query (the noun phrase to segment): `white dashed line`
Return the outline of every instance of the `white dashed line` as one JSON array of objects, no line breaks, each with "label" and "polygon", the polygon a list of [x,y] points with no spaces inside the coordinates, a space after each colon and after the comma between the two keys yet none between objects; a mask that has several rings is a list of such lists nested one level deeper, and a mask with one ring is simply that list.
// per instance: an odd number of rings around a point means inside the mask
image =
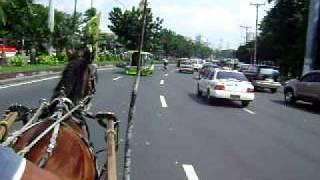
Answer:
[{"label": "white dashed line", "polygon": [[0,90],[3,89],[9,88],[12,87],[20,86],[24,85],[31,84],[39,82],[46,81],[54,79],[60,78],[60,76],[52,76],[54,77],[44,78],[42,79],[29,81],[20,83],[12,84],[10,85],[0,86]]},{"label": "white dashed line", "polygon": [[164,74],[165,77],[169,76],[167,75],[169,74]]},{"label": "white dashed line", "polygon": [[121,76],[114,78],[113,81],[116,81],[122,78]]},{"label": "white dashed line", "polygon": [[167,108],[169,106],[167,104],[164,96],[160,95],[160,101],[163,108]]},{"label": "white dashed line", "polygon": [[188,164],[184,164],[182,165],[188,179],[189,180],[199,180],[198,176],[197,175],[193,166]]},{"label": "white dashed line", "polygon": [[164,80],[161,80],[160,83],[160,85],[164,85]]},{"label": "white dashed line", "polygon": [[104,71],[109,70],[113,70],[115,68],[109,67],[107,68],[99,68],[98,71]]},{"label": "white dashed line", "polygon": [[[62,76],[52,76],[54,77],[45,78],[37,80],[35,80],[24,82],[14,84],[8,85],[0,86],[0,90],[2,89],[6,89],[8,88],[20,86],[25,85],[31,84],[39,82],[51,80],[60,78]],[[115,68],[101,68],[97,70],[100,71],[111,70]]]},{"label": "white dashed line", "polygon": [[256,113],[246,108],[243,108],[244,111],[249,113],[250,114],[254,114],[252,115],[256,114]]}]

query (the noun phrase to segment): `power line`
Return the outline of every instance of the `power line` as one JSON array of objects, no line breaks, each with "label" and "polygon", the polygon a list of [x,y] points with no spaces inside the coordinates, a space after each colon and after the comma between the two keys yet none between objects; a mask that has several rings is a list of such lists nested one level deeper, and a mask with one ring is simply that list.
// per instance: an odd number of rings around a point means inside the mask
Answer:
[{"label": "power line", "polygon": [[258,39],[258,21],[259,9],[260,7],[265,5],[265,3],[251,3],[249,4],[256,7],[256,20],[255,35],[255,45],[254,60],[254,64],[258,63],[257,62],[257,51],[258,41],[257,43]]}]

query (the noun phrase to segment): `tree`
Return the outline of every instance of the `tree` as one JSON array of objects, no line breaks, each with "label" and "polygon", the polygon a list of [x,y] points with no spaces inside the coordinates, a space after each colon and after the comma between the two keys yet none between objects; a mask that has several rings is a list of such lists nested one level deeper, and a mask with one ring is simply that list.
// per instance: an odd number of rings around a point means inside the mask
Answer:
[{"label": "tree", "polygon": [[202,41],[202,37],[199,35],[200,36],[196,36],[195,41],[193,45],[193,56],[203,59],[209,58],[213,53],[212,47],[211,49],[208,44],[208,43]]},{"label": "tree", "polygon": [[231,49],[226,49],[228,50],[221,50],[216,52],[216,57],[221,59],[228,58],[235,58],[236,56],[236,51]]},{"label": "tree", "polygon": [[5,26],[6,24],[7,19],[6,18],[6,14],[4,9],[7,8],[5,7],[9,5],[7,4],[13,5],[13,2],[9,0],[0,0],[0,19],[1,25]]},{"label": "tree", "polygon": [[263,20],[261,24],[261,33],[260,44],[264,49],[261,51],[265,54],[259,54],[259,58],[272,58],[276,63],[280,65],[282,72],[285,74],[289,72],[294,76],[300,75],[302,71],[304,56],[306,37],[309,4],[308,1],[302,0],[290,1],[292,0],[280,0],[282,1],[277,1],[275,6],[274,6]]},{"label": "tree", "polygon": [[99,44],[99,48],[103,50],[107,50],[112,52],[115,53],[114,51],[122,47],[122,45],[117,41],[117,37],[114,34],[110,33],[100,33],[98,40]]},{"label": "tree", "polygon": [[[4,11],[8,17],[15,17],[8,20],[5,26],[0,24],[0,37],[4,37],[15,41],[15,43],[18,49],[24,49],[29,50],[34,46],[38,52],[45,52],[45,48],[47,45],[48,39],[48,35],[49,31],[47,25],[48,13],[48,9],[42,5],[38,4],[34,4],[32,0],[12,0],[11,3],[6,4]],[[80,34],[79,27],[82,22],[81,19],[81,14],[77,13],[76,16],[75,26],[73,26],[73,17],[66,13],[56,10],[55,13],[55,31],[53,35],[53,44],[57,50],[61,50],[67,47],[70,47],[74,40],[75,39],[79,39],[78,36],[71,36],[74,34]]]},{"label": "tree", "polygon": [[[114,8],[109,14],[109,20],[111,21],[111,25],[108,26],[112,32],[118,36],[120,43],[124,44],[127,49],[138,49],[142,25],[141,21],[142,17],[142,10],[134,7],[130,10],[125,10],[124,12],[119,8]],[[154,19],[150,7],[148,10],[146,17],[146,25],[144,43],[144,49],[148,51],[152,50],[153,45],[152,44],[152,39],[154,39],[157,32],[159,32],[162,28],[161,23],[162,25],[163,20],[159,18]]]},{"label": "tree", "polygon": [[[239,61],[250,64],[252,62],[254,49],[254,42],[252,41],[244,45],[240,46],[239,47],[237,51],[236,52],[236,58],[240,60]],[[258,47],[260,47],[259,45]],[[259,50],[258,52],[260,52]]]}]

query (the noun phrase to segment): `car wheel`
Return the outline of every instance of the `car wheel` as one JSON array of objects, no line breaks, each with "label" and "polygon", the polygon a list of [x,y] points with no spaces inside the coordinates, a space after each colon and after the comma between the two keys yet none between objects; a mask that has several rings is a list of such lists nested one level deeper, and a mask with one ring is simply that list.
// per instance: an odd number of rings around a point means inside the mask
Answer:
[{"label": "car wheel", "polygon": [[210,94],[210,90],[208,88],[207,93],[206,99],[208,104],[211,104],[212,102],[212,98]]},{"label": "car wheel", "polygon": [[241,106],[244,107],[248,107],[250,103],[250,101],[241,101]]},{"label": "car wheel", "polygon": [[320,102],[316,101],[318,102],[314,102],[312,103],[315,108],[320,108]]},{"label": "car wheel", "polygon": [[202,96],[202,93],[200,89],[199,84],[197,86],[197,94],[199,97]]},{"label": "car wheel", "polygon": [[296,100],[293,90],[289,89],[287,89],[286,91],[285,89],[284,96],[285,103],[289,104],[293,104],[297,101]]},{"label": "car wheel", "polygon": [[273,94],[277,92],[277,89],[276,88],[271,88],[270,90],[272,94],[273,92]]}]

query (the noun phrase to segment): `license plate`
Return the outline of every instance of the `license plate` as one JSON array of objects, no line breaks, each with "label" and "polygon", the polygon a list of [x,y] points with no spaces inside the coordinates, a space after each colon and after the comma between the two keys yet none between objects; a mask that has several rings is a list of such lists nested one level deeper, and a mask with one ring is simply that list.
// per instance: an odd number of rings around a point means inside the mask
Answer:
[{"label": "license plate", "polygon": [[240,95],[232,95],[229,97],[233,100],[240,100]]}]

